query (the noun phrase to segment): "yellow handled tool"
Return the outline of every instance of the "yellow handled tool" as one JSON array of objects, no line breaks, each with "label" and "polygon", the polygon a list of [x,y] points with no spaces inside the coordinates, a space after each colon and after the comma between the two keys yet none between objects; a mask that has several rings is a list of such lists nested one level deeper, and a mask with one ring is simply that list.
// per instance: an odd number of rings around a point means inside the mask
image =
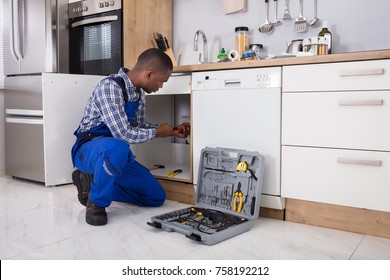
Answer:
[{"label": "yellow handled tool", "polygon": [[240,161],[237,166],[236,169],[236,171],[240,172],[244,172],[249,171],[252,177],[257,181],[259,179],[255,176],[255,172],[252,171],[254,170],[249,169],[248,163],[245,161]]},{"label": "yellow handled tool", "polygon": [[238,182],[237,189],[234,195],[233,204],[233,211],[236,212],[241,212],[243,207],[243,194],[241,190],[241,182]]},{"label": "yellow handled tool", "polygon": [[183,171],[181,169],[177,169],[175,170],[170,172],[166,174],[166,176],[171,177],[173,177],[181,173]]},{"label": "yellow handled tool", "polygon": [[242,172],[246,172],[248,169],[248,163],[244,161],[240,161],[237,166],[236,169],[238,171]]}]

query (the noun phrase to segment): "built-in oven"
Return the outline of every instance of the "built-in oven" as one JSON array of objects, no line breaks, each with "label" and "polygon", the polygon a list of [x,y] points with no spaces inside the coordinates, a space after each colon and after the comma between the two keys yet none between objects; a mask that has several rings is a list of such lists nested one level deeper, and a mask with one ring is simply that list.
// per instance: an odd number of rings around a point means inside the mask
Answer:
[{"label": "built-in oven", "polygon": [[69,15],[69,64],[71,74],[106,75],[116,73],[123,64],[123,27],[122,0],[116,0],[106,1],[102,0],[86,0],[69,3],[68,9]]}]

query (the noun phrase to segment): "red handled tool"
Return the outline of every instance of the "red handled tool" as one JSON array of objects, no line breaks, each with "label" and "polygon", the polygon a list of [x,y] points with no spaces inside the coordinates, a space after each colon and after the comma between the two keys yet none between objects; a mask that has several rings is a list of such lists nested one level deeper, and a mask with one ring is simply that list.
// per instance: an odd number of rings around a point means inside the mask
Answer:
[{"label": "red handled tool", "polygon": [[182,124],[181,124],[173,128],[173,130],[177,130],[180,134],[183,134],[186,138],[190,133],[190,125],[188,123],[184,123]]}]

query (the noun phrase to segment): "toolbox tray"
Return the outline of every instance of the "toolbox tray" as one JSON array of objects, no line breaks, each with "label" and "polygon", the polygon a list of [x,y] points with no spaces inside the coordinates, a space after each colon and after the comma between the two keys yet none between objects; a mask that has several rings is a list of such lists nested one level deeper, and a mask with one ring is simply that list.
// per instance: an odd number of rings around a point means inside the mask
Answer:
[{"label": "toolbox tray", "polygon": [[206,147],[201,152],[196,200],[197,205],[173,211],[160,215],[151,217],[151,222],[147,222],[148,225],[167,231],[175,231],[183,234],[188,238],[208,245],[212,245],[247,231],[252,227],[253,220],[258,217],[260,209],[260,201],[262,188],[264,169],[264,157],[257,152],[253,152],[242,150],[222,148],[216,148]]}]

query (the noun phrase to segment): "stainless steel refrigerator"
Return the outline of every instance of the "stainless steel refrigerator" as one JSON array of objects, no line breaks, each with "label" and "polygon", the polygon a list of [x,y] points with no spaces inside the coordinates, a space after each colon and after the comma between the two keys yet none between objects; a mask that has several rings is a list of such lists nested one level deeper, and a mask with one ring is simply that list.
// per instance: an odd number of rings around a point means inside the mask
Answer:
[{"label": "stainless steel refrigerator", "polygon": [[[52,78],[48,73],[68,73],[68,5],[68,0],[4,0],[4,41],[3,39],[5,86],[5,164],[6,174],[17,177],[42,182],[46,185],[56,185],[70,182],[69,168],[64,170],[64,160],[69,167],[69,144],[63,144],[61,130],[53,131],[47,125],[49,120],[67,117],[57,115],[55,106],[66,106],[66,104],[47,104],[61,98],[56,91],[49,92],[45,89]],[[49,143],[49,139],[55,139],[55,143]],[[51,151],[47,151],[48,145],[52,145]],[[68,158],[64,158],[65,152]],[[58,157],[52,154],[57,153]]]}]

